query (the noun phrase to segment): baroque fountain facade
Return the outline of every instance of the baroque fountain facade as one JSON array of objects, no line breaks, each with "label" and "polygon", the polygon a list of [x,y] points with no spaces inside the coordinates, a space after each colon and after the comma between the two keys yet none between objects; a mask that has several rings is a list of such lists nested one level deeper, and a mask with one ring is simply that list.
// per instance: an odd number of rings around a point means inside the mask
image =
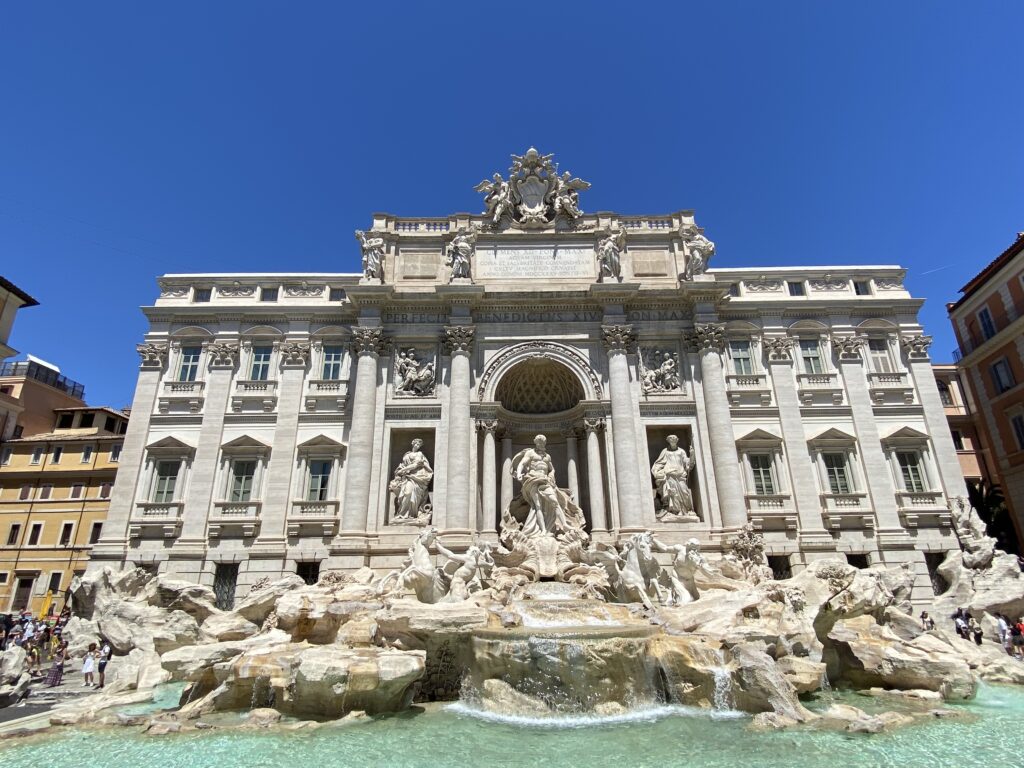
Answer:
[{"label": "baroque fountain facade", "polygon": [[375,214],[371,229],[357,232],[362,274],[165,275],[157,304],[144,308],[150,324],[110,515],[88,573],[72,587],[76,616],[65,631],[76,650],[105,639],[120,658],[107,694],[55,713],[52,723],[133,722],[108,713],[168,680],[186,683],[179,709],[148,724],[164,732],[186,728],[217,711],[265,709],[308,720],[404,710],[414,703],[460,700],[474,711],[544,717],[567,712],[608,716],[667,704],[757,713],[757,728],[810,724],[874,731],[913,721],[913,715],[838,707],[812,713],[801,699],[837,684],[923,704],[916,714],[931,718],[940,703],[972,698],[980,680],[1022,683],[1024,674],[993,642],[976,649],[913,618],[923,606],[942,614],[966,605],[992,630],[995,612],[1024,612],[1024,583],[1015,559],[996,550],[975,513],[958,497],[963,481],[928,360],[927,345],[899,267],[710,269],[714,248],[688,211],[654,217],[582,212],[579,193],[590,187],[532,149],[477,188],[485,195],[485,213],[423,220]]}]

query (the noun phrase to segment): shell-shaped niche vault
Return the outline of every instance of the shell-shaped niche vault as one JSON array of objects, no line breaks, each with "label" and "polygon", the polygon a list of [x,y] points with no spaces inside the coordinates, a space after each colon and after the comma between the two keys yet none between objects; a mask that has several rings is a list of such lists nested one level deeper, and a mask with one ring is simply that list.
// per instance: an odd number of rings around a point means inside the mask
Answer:
[{"label": "shell-shaped niche vault", "polygon": [[525,414],[556,413],[574,408],[585,396],[582,385],[574,374],[560,363],[544,358],[527,359],[516,365],[503,376],[496,389],[496,398],[508,411]]}]

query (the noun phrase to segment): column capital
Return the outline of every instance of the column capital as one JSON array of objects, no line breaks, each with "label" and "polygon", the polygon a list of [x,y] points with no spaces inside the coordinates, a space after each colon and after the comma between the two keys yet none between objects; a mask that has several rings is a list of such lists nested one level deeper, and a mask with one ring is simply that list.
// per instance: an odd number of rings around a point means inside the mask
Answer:
[{"label": "column capital", "polygon": [[472,350],[475,334],[475,326],[465,325],[458,325],[456,326],[445,326],[441,340],[446,353],[450,355],[461,354],[469,355]]},{"label": "column capital", "polygon": [[476,422],[476,429],[480,432],[493,435],[502,427],[501,423],[496,419],[478,419]]},{"label": "column capital", "polygon": [[578,426],[574,425],[569,425],[560,430],[561,436],[562,436],[568,439],[578,439],[580,432]]},{"label": "column capital", "polygon": [[311,347],[309,342],[301,341],[291,341],[282,343],[280,347],[281,363],[283,367],[305,367],[309,360]]},{"label": "column capital", "polygon": [[147,342],[142,344],[138,344],[136,348],[141,358],[141,367],[146,368],[162,368],[167,364],[168,350],[168,344],[157,342]]},{"label": "column capital", "polygon": [[918,335],[904,336],[900,339],[901,346],[909,359],[926,361],[930,359],[928,350],[931,345],[933,340],[931,336]]},{"label": "column capital", "polygon": [[787,336],[766,336],[762,338],[762,343],[767,353],[769,363],[792,363],[793,359],[793,355],[794,343],[793,339]]},{"label": "column capital", "polygon": [[210,368],[227,368],[232,369],[238,364],[240,348],[238,342],[222,342],[209,342],[204,345],[208,355]]},{"label": "column capital", "polygon": [[864,339],[861,337],[849,335],[844,336],[833,336],[831,340],[833,348],[837,357],[841,361],[846,361],[863,362],[863,353]]},{"label": "column capital", "polygon": [[372,327],[364,327],[356,326],[351,329],[352,335],[351,345],[353,352],[359,356],[366,355],[378,356],[383,353],[385,344],[385,339],[382,328]]},{"label": "column capital", "polygon": [[713,352],[720,353],[724,351],[725,343],[725,327],[723,323],[695,323],[693,331],[685,334],[685,340],[690,350],[700,352]]},{"label": "column capital", "polygon": [[603,343],[609,353],[614,352],[623,352],[627,353],[635,351],[637,338],[632,325],[626,324],[622,325],[601,325]]},{"label": "column capital", "polygon": [[603,431],[605,427],[605,419],[598,417],[592,418],[585,418],[583,422],[584,428],[587,433]]}]

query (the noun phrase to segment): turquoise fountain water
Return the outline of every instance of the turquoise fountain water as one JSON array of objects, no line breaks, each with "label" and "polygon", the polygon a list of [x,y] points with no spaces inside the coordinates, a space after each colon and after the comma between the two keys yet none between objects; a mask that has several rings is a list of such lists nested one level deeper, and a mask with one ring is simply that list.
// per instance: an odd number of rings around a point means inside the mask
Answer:
[{"label": "turquoise fountain water", "polygon": [[[747,732],[748,719],[672,707],[656,708],[602,721],[591,717],[545,719],[536,726],[521,718],[507,720],[483,719],[460,705],[306,731],[224,729],[150,738],[131,729],[62,729],[26,740],[10,740],[0,746],[0,762],[7,768],[82,768],[89,765],[105,768],[250,768],[302,766],[416,768],[479,766],[666,768],[674,766],[785,766],[789,768],[834,765],[850,768],[886,766],[988,766],[1014,763],[1024,749],[1024,730],[1019,727],[1024,710],[1024,691],[985,686],[976,701],[958,708],[975,715],[968,720],[936,719],[891,733],[871,736],[801,730],[773,733]],[[849,702],[865,708],[871,700],[837,693]]]}]

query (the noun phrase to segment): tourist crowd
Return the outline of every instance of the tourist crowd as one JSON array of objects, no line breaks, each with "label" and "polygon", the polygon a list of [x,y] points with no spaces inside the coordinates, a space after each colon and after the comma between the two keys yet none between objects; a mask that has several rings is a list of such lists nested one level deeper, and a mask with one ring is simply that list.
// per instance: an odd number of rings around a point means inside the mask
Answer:
[{"label": "tourist crowd", "polygon": [[[996,613],[997,629],[1000,642],[1008,654],[1024,662],[1024,617],[1018,618],[1016,622],[1012,622],[1005,614]],[[962,639],[972,641],[981,646],[983,638],[983,630],[977,619],[968,611],[963,608],[958,608],[952,616],[955,631]],[[934,628],[934,623],[924,611],[921,616],[926,628]]]},{"label": "tourist crowd", "polygon": [[[57,617],[35,617],[30,612],[0,615],[0,652],[12,647],[21,647],[26,653],[26,669],[33,678],[45,678],[44,684],[51,688],[62,684],[65,667],[71,657],[67,640],[63,639],[64,628],[71,617],[70,607],[66,606]],[[85,686],[103,688],[105,684],[105,673],[112,654],[111,646],[104,641],[101,646],[91,643],[82,658],[82,670]],[[44,664],[48,666],[44,674]]]}]

